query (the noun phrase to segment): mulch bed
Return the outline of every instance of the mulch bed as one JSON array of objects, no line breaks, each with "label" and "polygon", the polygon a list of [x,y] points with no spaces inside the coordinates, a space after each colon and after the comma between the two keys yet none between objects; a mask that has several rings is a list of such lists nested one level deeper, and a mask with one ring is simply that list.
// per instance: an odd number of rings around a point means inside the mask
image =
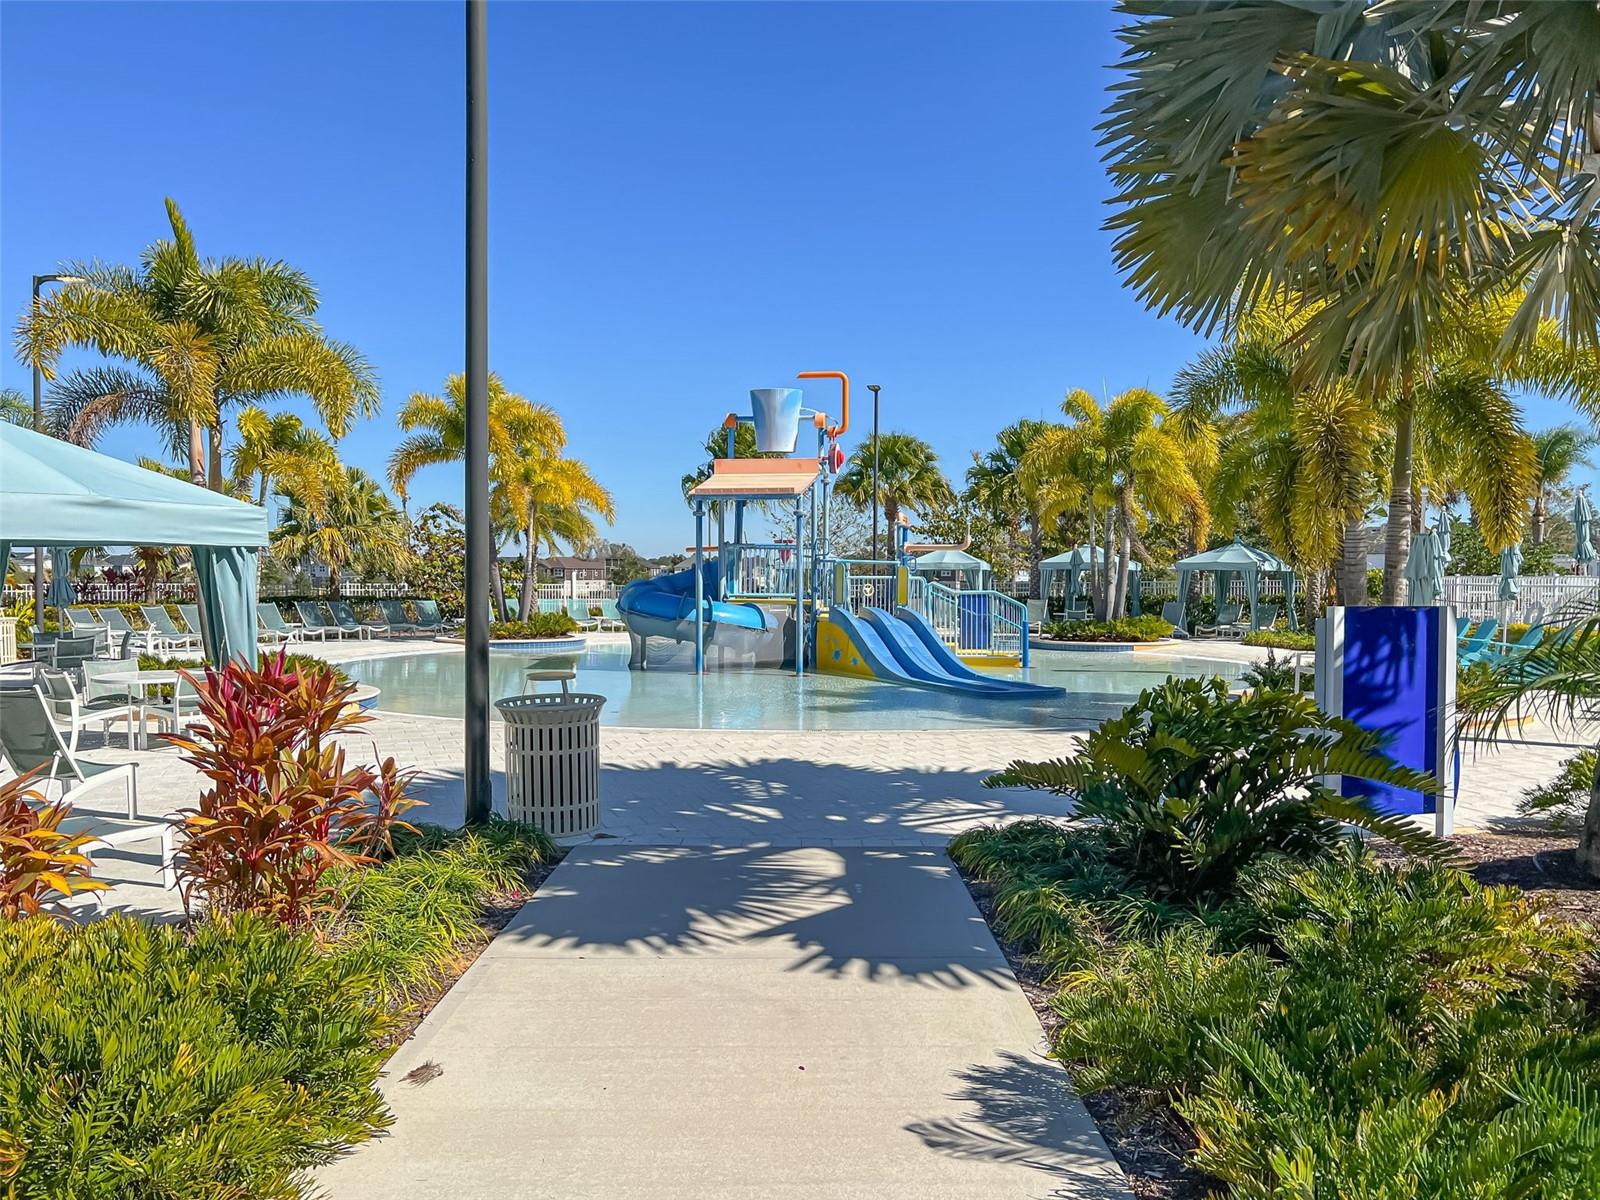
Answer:
[{"label": "mulch bed", "polygon": [[[1126,1176],[1130,1191],[1141,1200],[1202,1200],[1221,1187],[1220,1182],[1194,1169],[1187,1161],[1196,1144],[1192,1133],[1168,1106],[1151,1097],[1127,1088],[1080,1097]],[[995,937],[1048,1038],[1052,1042],[1062,1020],[1049,1003],[1055,989],[1046,983],[1040,965],[1016,945],[1001,938],[993,914],[993,888],[960,872],[969,892]],[[1070,1078],[1071,1063],[1065,1064]]]},{"label": "mulch bed", "polygon": [[548,861],[535,864],[525,876],[523,886],[513,891],[494,894],[486,900],[479,921],[483,936],[462,944],[450,971],[433,989],[411,998],[390,1034],[383,1042],[385,1049],[396,1048],[408,1039],[422,1021],[443,998],[501,930],[505,928],[554,870],[564,856],[564,850]]}]

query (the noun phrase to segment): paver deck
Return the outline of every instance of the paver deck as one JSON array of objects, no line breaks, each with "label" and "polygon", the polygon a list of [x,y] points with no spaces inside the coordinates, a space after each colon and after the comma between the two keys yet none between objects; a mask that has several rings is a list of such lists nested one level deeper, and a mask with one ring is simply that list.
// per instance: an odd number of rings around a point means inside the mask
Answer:
[{"label": "paver deck", "polygon": [[[394,1131],[321,1175],[332,1200],[380,1200],[449,1195],[495,1200],[534,1198],[673,1200],[878,1200],[891,1194],[922,1198],[1126,1198],[1124,1179],[1059,1066],[1043,1056],[1040,1027],[963,885],[939,850],[921,848],[705,848],[596,844],[576,849],[391,1061],[384,1091],[398,1119]],[[420,1087],[404,1082],[405,1074],[429,1062],[442,1072]]]}]

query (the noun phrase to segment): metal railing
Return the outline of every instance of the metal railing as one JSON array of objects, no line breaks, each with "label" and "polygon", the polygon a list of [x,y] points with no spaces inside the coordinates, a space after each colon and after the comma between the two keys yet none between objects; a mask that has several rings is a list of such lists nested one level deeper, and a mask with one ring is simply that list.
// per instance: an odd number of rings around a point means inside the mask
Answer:
[{"label": "metal railing", "polygon": [[729,547],[730,562],[724,580],[726,590],[731,594],[747,597],[793,598],[796,593],[799,557],[793,544],[756,544],[744,543]]},{"label": "metal railing", "polygon": [[898,604],[898,563],[891,561],[836,559],[834,563],[834,580],[829,590],[833,602],[842,605],[854,614],[870,606],[892,612]]},{"label": "metal railing", "polygon": [[1025,667],[1029,661],[1027,609],[1023,602],[996,591],[958,591],[931,580],[918,580],[913,574],[908,606],[928,620],[943,641],[959,653],[989,653],[999,655],[1017,655]]}]

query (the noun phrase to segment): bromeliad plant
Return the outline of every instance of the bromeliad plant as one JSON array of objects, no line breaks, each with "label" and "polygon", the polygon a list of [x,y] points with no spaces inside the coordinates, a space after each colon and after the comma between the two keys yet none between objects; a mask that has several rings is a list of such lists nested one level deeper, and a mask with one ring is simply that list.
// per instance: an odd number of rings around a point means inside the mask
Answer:
[{"label": "bromeliad plant", "polygon": [[102,890],[107,886],[91,877],[92,864],[81,849],[93,839],[86,835],[70,835],[60,828],[71,807],[59,802],[45,806],[43,796],[30,786],[35,771],[0,782],[0,917],[9,920],[37,914],[46,906],[80,892]]},{"label": "bromeliad plant", "polygon": [[1097,821],[1107,861],[1130,872],[1154,896],[1190,903],[1228,894],[1243,867],[1272,854],[1308,860],[1336,849],[1349,825],[1388,838],[1419,855],[1445,857],[1445,845],[1402,821],[1383,816],[1366,799],[1341,796],[1322,781],[1340,775],[1406,789],[1431,790],[1432,777],[1400,767],[1384,754],[1381,736],[1320,712],[1310,699],[1281,691],[1260,691],[1245,697],[1231,697],[1223,680],[1174,679],[1146,691],[1119,716],[1088,735],[1077,758],[1036,763],[1016,762],[984,782],[989,787],[1017,786],[1071,795],[1076,801],[1071,821]]},{"label": "bromeliad plant", "polygon": [[253,912],[293,927],[307,926],[328,897],[323,877],[330,867],[356,867],[389,851],[393,831],[412,829],[402,815],[417,804],[406,795],[409,776],[390,759],[375,769],[347,765],[344,751],[333,739],[369,720],[349,702],[355,686],[322,669],[292,668],[282,652],[255,670],[235,660],[220,671],[208,668],[203,681],[191,679],[199,695],[200,720],[186,733],[168,737],[212,784],[194,809],[184,811],[187,839],[177,873],[186,905],[199,896],[216,913]]}]

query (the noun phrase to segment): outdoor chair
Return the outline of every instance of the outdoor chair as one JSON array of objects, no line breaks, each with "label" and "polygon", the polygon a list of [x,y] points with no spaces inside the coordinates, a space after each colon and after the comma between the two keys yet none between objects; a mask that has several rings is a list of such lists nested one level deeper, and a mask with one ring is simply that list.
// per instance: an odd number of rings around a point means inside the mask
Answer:
[{"label": "outdoor chair", "polygon": [[275,603],[270,602],[257,602],[257,633],[259,639],[274,647],[290,643],[296,639],[297,632],[284,623]]},{"label": "outdoor chair", "polygon": [[328,608],[336,625],[345,632],[355,632],[359,637],[367,638],[375,634],[387,634],[390,630],[390,625],[380,622],[365,622],[357,618],[352,605],[349,601],[328,601]]},{"label": "outdoor chair", "polygon": [[180,616],[188,631],[198,638],[203,638],[202,627],[198,604],[178,604],[177,606]]},{"label": "outdoor chair", "polygon": [[549,615],[562,613],[566,610],[562,600],[558,599],[538,599],[538,611],[542,614]]},{"label": "outdoor chair", "polygon": [[1242,606],[1237,603],[1228,603],[1220,606],[1217,611],[1215,623],[1207,625],[1196,623],[1195,632],[1200,635],[1219,637],[1236,630]]},{"label": "outdoor chair", "polygon": [[315,602],[295,601],[294,605],[302,624],[303,635],[315,635],[325,639],[328,634],[338,634],[341,639],[347,636],[365,637],[361,630],[347,630],[324,619]]},{"label": "outdoor chair", "polygon": [[1161,618],[1169,624],[1173,626],[1175,631],[1182,632],[1179,626],[1180,618],[1182,614],[1182,604],[1176,599],[1162,603]]},{"label": "outdoor chair", "polygon": [[609,627],[613,629],[626,629],[626,624],[619,610],[615,599],[602,599],[600,603],[602,628]]},{"label": "outdoor chair", "polygon": [[65,671],[79,671],[84,663],[95,659],[100,647],[99,638],[92,636],[56,637],[51,641],[43,644],[44,658],[40,661],[48,661],[52,666]]},{"label": "outdoor chair", "polygon": [[149,628],[151,646],[166,649],[198,649],[200,645],[198,634],[186,633],[179,630],[164,605],[140,606],[140,612]]},{"label": "outdoor chair", "polygon": [[443,616],[436,600],[419,598],[412,601],[417,614],[418,628],[426,632],[441,633],[460,624],[460,621],[447,621]]},{"label": "outdoor chair", "polygon": [[1458,617],[1456,620],[1456,636],[1458,643],[1465,637],[1472,624],[1470,617]]},{"label": "outdoor chair", "polygon": [[590,630],[598,629],[600,622],[590,615],[588,600],[571,600],[566,603],[565,611],[578,625],[580,629]]},{"label": "outdoor chair", "polygon": [[130,749],[135,747],[134,729],[142,742],[148,708],[143,687],[138,680],[138,664],[136,660],[90,660],[81,665],[84,700],[93,705],[116,703],[125,704],[131,719],[137,717],[137,725],[130,724]]},{"label": "outdoor chair", "polygon": [[124,614],[116,607],[104,606],[96,609],[97,615],[106,626],[112,638],[111,653],[117,657],[129,658],[131,647],[142,645],[152,652],[155,652],[155,639],[149,636],[147,631],[136,630]]},{"label": "outdoor chair", "polygon": [[111,654],[111,632],[109,626],[87,607],[67,607],[64,612],[70,632],[77,636],[93,636],[96,641],[96,653]]},{"label": "outdoor chair", "polygon": [[[19,775],[39,769],[38,785],[43,795],[52,784],[60,784],[59,801],[75,807],[59,828],[70,835],[87,835],[93,839],[79,851],[91,859],[100,850],[146,841],[159,841],[163,886],[171,889],[176,883],[173,867],[179,818],[140,819],[137,804],[137,769],[135,764],[104,764],[79,760],[60,736],[44,695],[38,687],[0,691],[0,762]],[[122,783],[126,797],[126,818],[83,812],[76,807],[83,794],[108,783]]]},{"label": "outdoor chair", "polygon": [[1275,627],[1280,615],[1280,605],[1260,605],[1257,626],[1260,630],[1269,630]]},{"label": "outdoor chair", "polygon": [[422,633],[422,627],[406,616],[404,603],[397,599],[380,599],[378,603],[391,633]]},{"label": "outdoor chair", "polygon": [[1486,660],[1493,655],[1492,643],[1497,627],[1497,620],[1490,618],[1480,623],[1475,631],[1458,647],[1458,666],[1469,666],[1477,662]]},{"label": "outdoor chair", "polygon": [[123,721],[130,749],[134,739],[134,711],[130,701],[111,696],[103,696],[93,702],[82,698],[66,670],[41,665],[36,666],[34,682],[57,729],[66,735],[69,753],[76,754],[80,733],[85,728],[96,724],[104,730],[109,743],[109,723],[119,720]]}]

